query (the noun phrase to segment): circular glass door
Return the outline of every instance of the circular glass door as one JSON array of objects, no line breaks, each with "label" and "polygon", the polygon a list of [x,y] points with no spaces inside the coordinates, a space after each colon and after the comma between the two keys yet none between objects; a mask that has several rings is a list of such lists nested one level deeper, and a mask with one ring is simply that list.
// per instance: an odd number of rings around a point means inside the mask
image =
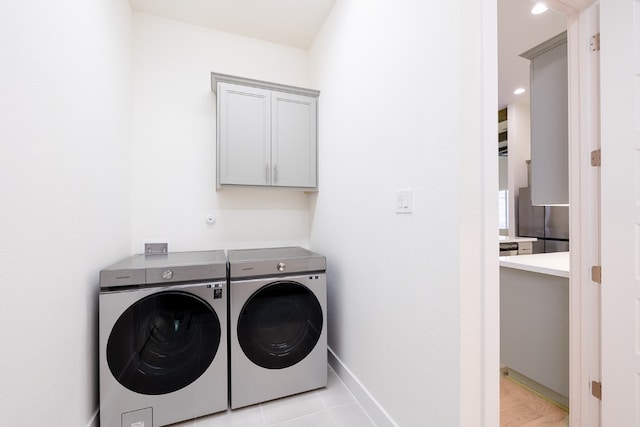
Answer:
[{"label": "circular glass door", "polygon": [[322,309],[313,292],[303,285],[289,281],[280,281],[264,286],[253,294],[243,306],[238,320],[237,333],[239,343],[244,353],[254,363],[267,369],[280,369],[292,366],[302,360],[312,351],[319,339],[323,325]]},{"label": "circular glass door", "polygon": [[116,322],[110,334],[107,344],[106,354],[108,365],[113,375],[124,387],[141,394],[154,395],[169,393],[182,389],[200,377],[207,369],[213,360],[219,347],[221,336],[220,322],[215,312],[207,302],[194,295],[177,291],[168,291],[154,294],[141,299],[127,309]]}]

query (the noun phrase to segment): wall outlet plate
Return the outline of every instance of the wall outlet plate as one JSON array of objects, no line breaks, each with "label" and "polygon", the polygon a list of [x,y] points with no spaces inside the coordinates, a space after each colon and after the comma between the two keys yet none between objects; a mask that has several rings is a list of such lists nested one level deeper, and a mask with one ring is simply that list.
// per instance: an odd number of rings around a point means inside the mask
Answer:
[{"label": "wall outlet plate", "polygon": [[145,243],[145,255],[167,254],[168,252],[168,243]]}]

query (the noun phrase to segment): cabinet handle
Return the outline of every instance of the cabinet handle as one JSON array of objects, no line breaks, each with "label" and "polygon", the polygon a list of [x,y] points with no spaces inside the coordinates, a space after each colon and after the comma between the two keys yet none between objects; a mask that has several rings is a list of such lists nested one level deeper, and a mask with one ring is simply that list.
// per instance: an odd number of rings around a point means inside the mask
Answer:
[{"label": "cabinet handle", "polygon": [[269,184],[270,178],[270,168],[268,162],[265,166],[265,179],[267,184]]},{"label": "cabinet handle", "polygon": [[274,183],[276,183],[278,179],[278,172],[277,165],[278,164],[274,165],[273,175],[273,179]]}]

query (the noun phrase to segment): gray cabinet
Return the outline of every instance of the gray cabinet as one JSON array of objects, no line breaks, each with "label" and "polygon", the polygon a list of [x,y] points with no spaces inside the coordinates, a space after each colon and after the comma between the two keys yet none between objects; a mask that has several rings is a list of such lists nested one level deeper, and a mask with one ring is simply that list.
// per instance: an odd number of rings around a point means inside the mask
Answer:
[{"label": "gray cabinet", "polygon": [[217,94],[217,187],[246,186],[298,188],[306,190],[317,190],[317,103],[319,92],[310,90],[212,73],[212,90]]},{"label": "gray cabinet", "polygon": [[500,266],[500,362],[509,369],[510,374],[540,393],[563,405],[568,406],[569,386],[569,278]]},{"label": "gray cabinet", "polygon": [[569,203],[568,167],[568,76],[566,31],[542,44],[520,55],[530,60],[530,96],[531,118],[531,182],[530,182],[532,201],[534,205],[560,205]]}]

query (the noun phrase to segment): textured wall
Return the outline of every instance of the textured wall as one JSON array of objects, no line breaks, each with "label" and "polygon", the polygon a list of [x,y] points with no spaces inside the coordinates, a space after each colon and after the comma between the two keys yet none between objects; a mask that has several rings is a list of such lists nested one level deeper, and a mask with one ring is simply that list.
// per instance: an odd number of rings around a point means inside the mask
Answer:
[{"label": "textured wall", "polygon": [[0,412],[3,425],[82,426],[92,422],[98,405],[97,336],[97,298],[99,269],[129,254],[130,237],[131,12],[127,0],[102,0],[89,2],[78,0],[63,4],[46,2],[8,2],[0,13],[0,47],[4,64],[0,69],[0,299],[2,349],[0,353]]},{"label": "textured wall", "polygon": [[[143,14],[134,13],[134,96],[133,149],[133,229],[132,252],[140,252],[145,241],[166,240],[173,251],[294,245],[307,246],[309,233],[309,195],[296,191],[239,188],[216,191],[216,159],[215,154],[216,122],[215,97],[210,85],[210,72],[215,72],[304,87],[308,85],[308,56],[306,51]],[[209,213],[216,217],[216,223],[211,227],[204,220]]]}]

